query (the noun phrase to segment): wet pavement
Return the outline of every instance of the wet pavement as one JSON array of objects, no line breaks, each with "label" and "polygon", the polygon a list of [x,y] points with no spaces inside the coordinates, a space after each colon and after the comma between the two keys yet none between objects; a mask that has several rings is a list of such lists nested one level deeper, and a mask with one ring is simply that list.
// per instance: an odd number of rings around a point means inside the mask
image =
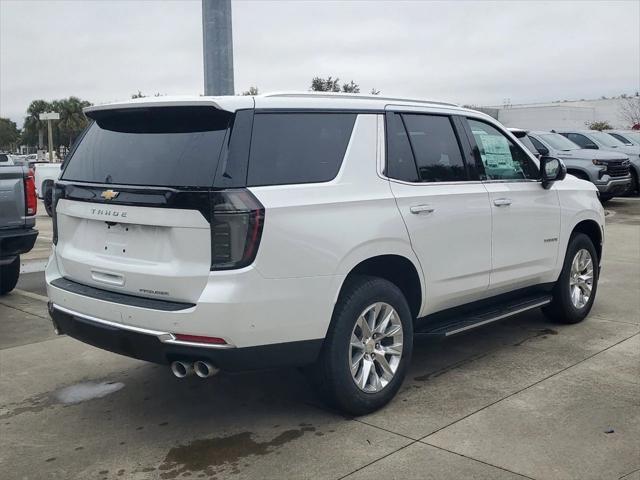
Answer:
[{"label": "wet pavement", "polygon": [[[613,199],[608,204],[604,265],[596,303],[587,321],[577,325],[556,325],[534,311],[447,341],[418,340],[410,372],[397,398],[383,410],[367,416],[350,419],[329,410],[317,400],[303,373],[294,369],[178,380],[165,368],[108,353],[68,338],[55,336],[47,317],[43,273],[36,270],[46,261],[47,235],[43,233],[36,250],[22,260],[26,271],[14,293],[0,298],[0,479],[199,479],[292,478],[335,479],[386,478],[407,479],[477,478],[640,479],[640,199]],[[40,216],[37,227],[50,232],[50,220]]]}]

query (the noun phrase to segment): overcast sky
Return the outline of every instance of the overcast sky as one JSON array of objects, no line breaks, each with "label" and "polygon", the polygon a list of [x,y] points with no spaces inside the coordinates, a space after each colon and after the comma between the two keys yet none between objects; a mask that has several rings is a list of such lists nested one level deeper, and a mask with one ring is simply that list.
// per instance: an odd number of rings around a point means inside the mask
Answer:
[{"label": "overcast sky", "polygon": [[[334,2],[270,1],[233,1],[233,26],[236,93],[257,85],[261,92],[280,90],[308,90],[312,76],[332,75],[359,83],[364,93],[374,87],[383,93],[480,105],[501,104],[505,98],[514,103],[587,98],[633,93],[640,89],[640,1],[507,2],[349,1]],[[26,1],[0,0],[0,116],[12,118],[20,127],[30,100],[41,98],[49,100],[75,95],[96,103],[128,98],[139,89],[146,94],[199,94],[203,92],[201,1],[98,1]]]}]

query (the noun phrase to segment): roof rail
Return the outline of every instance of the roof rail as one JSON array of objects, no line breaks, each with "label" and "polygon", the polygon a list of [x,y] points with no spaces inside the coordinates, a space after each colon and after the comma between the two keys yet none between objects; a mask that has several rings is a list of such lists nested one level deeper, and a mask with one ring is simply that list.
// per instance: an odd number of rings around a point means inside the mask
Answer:
[{"label": "roof rail", "polygon": [[378,100],[402,102],[408,102],[424,104],[438,105],[459,107],[459,105],[452,103],[436,101],[415,99],[395,97],[388,97],[373,95],[356,94],[339,92],[276,92],[260,95],[264,97],[303,97],[330,98],[343,97],[351,99],[370,100]]}]

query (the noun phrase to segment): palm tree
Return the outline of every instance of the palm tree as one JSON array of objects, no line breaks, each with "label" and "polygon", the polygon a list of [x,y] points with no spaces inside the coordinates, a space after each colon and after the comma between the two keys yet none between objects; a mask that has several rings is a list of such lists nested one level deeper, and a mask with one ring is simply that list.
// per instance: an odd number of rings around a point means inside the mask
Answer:
[{"label": "palm tree", "polygon": [[27,116],[25,119],[23,129],[23,141],[28,144],[35,145],[37,137],[37,144],[39,148],[44,148],[44,134],[47,127],[46,121],[41,121],[39,118],[39,114],[52,111],[52,104],[44,100],[33,100],[27,110]]},{"label": "palm tree", "polygon": [[67,141],[67,147],[70,147],[75,139],[82,131],[88,123],[88,119],[83,112],[83,108],[90,106],[90,102],[72,96],[67,99],[58,100],[53,102],[53,109],[60,114],[60,119],[57,124],[60,139],[60,143]]}]

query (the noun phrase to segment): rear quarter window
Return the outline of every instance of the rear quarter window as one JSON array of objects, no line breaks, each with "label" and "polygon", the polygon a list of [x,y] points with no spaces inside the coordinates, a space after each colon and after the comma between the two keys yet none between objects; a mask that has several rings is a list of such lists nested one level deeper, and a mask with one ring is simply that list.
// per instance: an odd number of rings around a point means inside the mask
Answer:
[{"label": "rear quarter window", "polygon": [[357,114],[347,113],[263,113],[257,112],[254,117],[252,137],[247,179],[247,185],[255,186],[326,182],[335,178],[341,166],[351,135]]}]

